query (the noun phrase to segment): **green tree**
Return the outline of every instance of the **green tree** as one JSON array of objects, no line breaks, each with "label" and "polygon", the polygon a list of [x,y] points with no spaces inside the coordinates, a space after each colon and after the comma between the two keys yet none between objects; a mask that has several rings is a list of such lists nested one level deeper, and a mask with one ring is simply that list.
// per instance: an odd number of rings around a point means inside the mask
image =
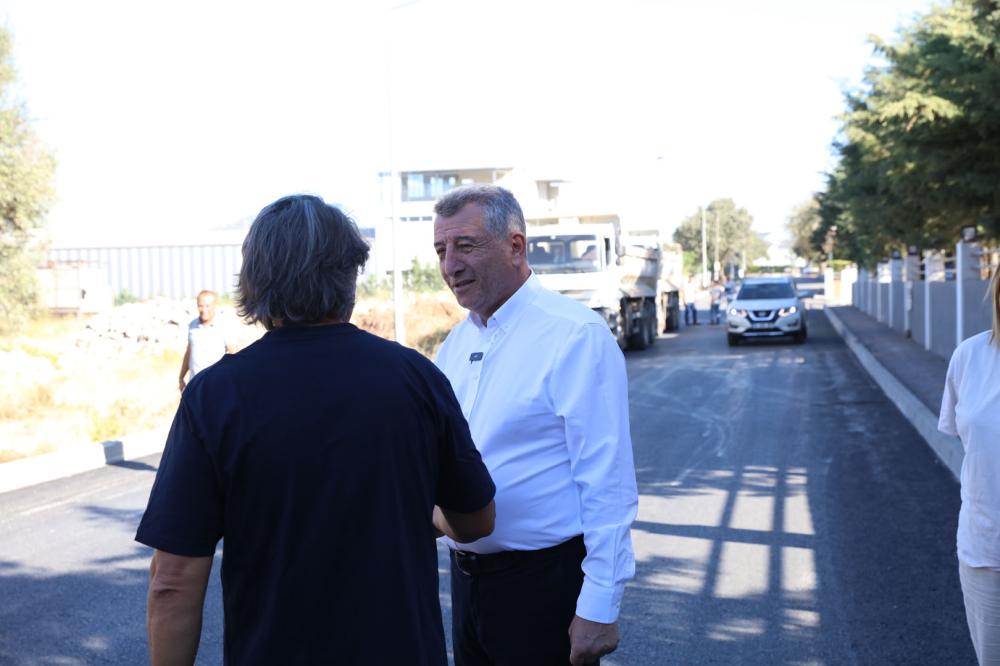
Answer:
[{"label": "green tree", "polygon": [[813,236],[813,247],[818,250],[835,225],[837,232],[837,248],[851,258],[869,267],[894,249],[908,245],[939,249],[954,243],[962,226],[975,223],[985,235],[1000,239],[1000,104],[1000,4],[994,0],[954,0],[949,4],[937,7],[902,30],[892,44],[873,37],[873,44],[884,63],[868,69],[861,89],[849,92],[841,132],[834,144],[841,161],[827,179],[826,190],[819,195],[821,222]]},{"label": "green tree", "polygon": [[34,232],[40,227],[53,196],[54,159],[43,147],[32,129],[25,105],[15,98],[13,90],[16,74],[13,64],[11,34],[0,26],[0,277],[0,331],[14,330],[24,322],[35,308],[37,300],[36,268],[39,249]]},{"label": "green tree", "polygon": [[[719,249],[719,260],[722,267],[740,264],[745,253],[748,265],[767,254],[768,244],[752,230],[753,217],[745,208],[738,208],[732,199],[725,198],[712,201],[705,210],[706,234],[709,268],[715,258],[716,225],[718,225]],[[673,240],[681,245],[687,256],[694,255],[697,259],[700,271],[700,262],[702,243],[702,219],[700,211],[683,220],[674,233]]]},{"label": "green tree", "polygon": [[814,236],[819,228],[821,223],[819,212],[819,202],[813,197],[800,204],[794,209],[789,217],[786,225],[792,240],[791,249],[796,256],[811,261],[824,259],[824,254],[818,250],[814,242]]}]

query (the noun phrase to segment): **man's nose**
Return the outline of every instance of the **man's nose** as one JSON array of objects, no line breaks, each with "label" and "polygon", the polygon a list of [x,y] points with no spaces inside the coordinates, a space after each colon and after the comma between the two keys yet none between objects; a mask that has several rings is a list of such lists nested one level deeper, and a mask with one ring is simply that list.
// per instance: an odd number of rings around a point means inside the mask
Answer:
[{"label": "man's nose", "polygon": [[452,277],[456,275],[465,266],[458,258],[456,253],[452,250],[446,249],[443,257],[441,261],[441,268],[443,273],[447,276]]}]

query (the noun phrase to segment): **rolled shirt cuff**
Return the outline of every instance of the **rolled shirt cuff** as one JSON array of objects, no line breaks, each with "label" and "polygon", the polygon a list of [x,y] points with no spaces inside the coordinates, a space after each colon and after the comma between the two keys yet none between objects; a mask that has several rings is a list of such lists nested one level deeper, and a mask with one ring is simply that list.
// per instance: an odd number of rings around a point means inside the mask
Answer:
[{"label": "rolled shirt cuff", "polygon": [[585,577],[576,605],[576,615],[587,620],[607,624],[617,622],[624,591],[624,584],[615,586],[610,588],[596,583]]}]

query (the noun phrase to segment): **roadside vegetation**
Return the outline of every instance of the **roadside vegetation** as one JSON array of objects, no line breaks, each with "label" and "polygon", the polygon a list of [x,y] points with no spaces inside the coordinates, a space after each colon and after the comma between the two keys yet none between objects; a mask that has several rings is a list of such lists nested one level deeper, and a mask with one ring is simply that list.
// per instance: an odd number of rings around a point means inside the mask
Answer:
[{"label": "roadside vegetation", "polygon": [[[768,245],[753,229],[753,217],[746,208],[738,207],[731,198],[713,200],[704,210],[705,239],[709,266],[718,257],[721,266],[727,274],[732,266],[753,265],[756,260],[767,257]],[[702,249],[702,212],[698,211],[682,221],[674,233],[672,240],[682,246],[685,273],[691,275],[701,271]],[[715,249],[718,241],[718,255]]]},{"label": "roadside vegetation", "polygon": [[847,91],[841,131],[832,144],[840,160],[826,179],[825,189],[793,213],[789,226],[800,256],[826,256],[853,261],[869,268],[898,249],[953,249],[963,226],[976,226],[981,237],[1000,241],[1000,4],[994,0],[950,0],[903,27],[892,42],[871,38],[879,63],[868,68],[859,89]]},{"label": "roadside vegetation", "polygon": [[16,73],[13,62],[11,33],[0,25],[0,277],[0,333],[15,331],[26,323],[34,313],[37,296],[37,281],[35,269],[42,250],[37,233],[43,222],[45,214],[54,197],[53,182],[55,163],[53,157],[40,142],[31,125],[26,104],[16,96]]},{"label": "roadside vegetation", "polygon": [[[0,463],[88,442],[113,440],[131,434],[168,426],[178,402],[177,378],[186,344],[187,323],[197,316],[192,301],[180,303],[163,301],[127,302],[104,315],[88,318],[40,316],[25,322],[18,333],[0,334]],[[452,326],[466,315],[448,291],[426,289],[421,292],[407,291],[405,320],[408,344],[431,358]],[[392,340],[394,331],[392,302],[385,297],[360,298],[352,321],[360,328]],[[239,348],[247,345],[263,334],[263,329],[237,324],[230,299],[220,299],[220,314],[233,324]]]}]

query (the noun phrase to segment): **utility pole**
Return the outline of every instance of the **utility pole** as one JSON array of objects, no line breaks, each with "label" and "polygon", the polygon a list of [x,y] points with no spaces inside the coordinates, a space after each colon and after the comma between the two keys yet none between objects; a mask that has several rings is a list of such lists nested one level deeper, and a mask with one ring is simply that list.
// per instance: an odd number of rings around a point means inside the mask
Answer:
[{"label": "utility pole", "polygon": [[721,277],[719,274],[721,273],[721,267],[719,257],[720,231],[720,223],[718,210],[716,211],[715,218],[715,237],[714,252],[713,275],[713,281],[719,281]]},{"label": "utility pole", "polygon": [[706,225],[705,209],[702,207],[700,208],[701,220],[702,252],[702,264],[701,279],[700,281],[702,288],[708,287],[706,279],[707,273],[707,248]]},{"label": "utility pole", "polygon": [[[390,188],[389,188],[392,244],[392,285],[394,317],[394,335],[396,342],[406,345],[405,314],[405,298],[404,294],[399,233],[399,222],[396,209],[397,181],[400,177],[395,169],[393,147],[393,118],[392,73],[393,55],[392,12],[413,4],[420,0],[413,0],[409,2],[402,2],[386,9],[386,49],[387,53],[386,70],[386,87],[387,129]],[[402,196],[402,188],[399,182],[399,195]]]}]

